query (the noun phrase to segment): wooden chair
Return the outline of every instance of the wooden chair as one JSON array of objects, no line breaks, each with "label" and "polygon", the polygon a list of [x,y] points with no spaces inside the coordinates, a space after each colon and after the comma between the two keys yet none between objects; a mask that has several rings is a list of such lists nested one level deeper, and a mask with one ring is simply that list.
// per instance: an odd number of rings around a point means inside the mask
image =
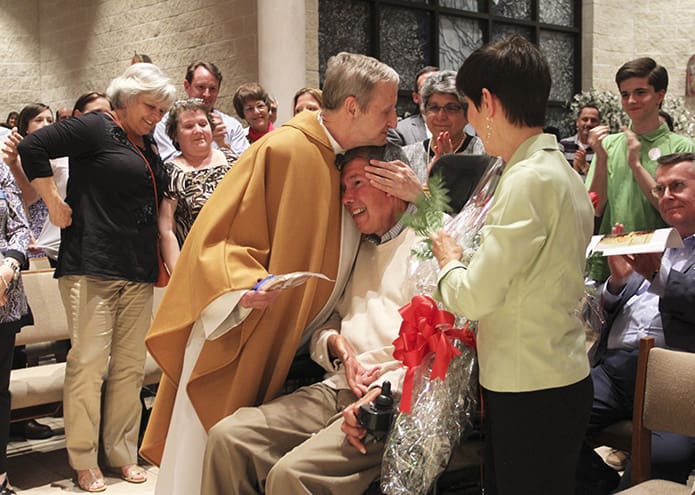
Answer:
[{"label": "wooden chair", "polygon": [[685,485],[663,480],[650,480],[651,442],[651,431],[666,431],[695,437],[695,409],[692,404],[695,393],[695,354],[659,348],[653,348],[655,339],[648,337],[641,339],[639,353],[633,417],[632,464],[632,481],[634,486],[618,493],[628,495],[645,495],[649,494],[668,495],[690,495],[691,491]]}]

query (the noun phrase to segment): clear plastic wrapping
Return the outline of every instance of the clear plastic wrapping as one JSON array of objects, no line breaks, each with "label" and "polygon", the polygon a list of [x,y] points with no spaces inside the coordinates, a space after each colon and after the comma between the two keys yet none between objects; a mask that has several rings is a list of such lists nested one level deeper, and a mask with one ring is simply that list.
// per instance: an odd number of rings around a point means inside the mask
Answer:
[{"label": "clear plastic wrapping", "polygon": [[[472,343],[454,339],[453,344],[460,353],[451,360],[444,379],[432,378],[435,352],[428,354],[414,370],[412,397],[409,413],[401,412],[397,417],[386,442],[381,474],[381,490],[388,495],[411,495],[426,494],[440,473],[444,471],[457,444],[471,429],[473,416],[478,409],[477,355]],[[488,168],[471,197],[459,214],[445,221],[444,228],[463,248],[464,254],[463,262],[466,266],[475,254],[480,242],[480,233],[502,170],[502,161],[497,161]],[[412,296],[421,295],[431,296],[435,291],[439,269],[435,259],[425,259],[415,254],[409,260],[409,288]],[[469,322],[464,315],[456,315],[456,327],[475,332],[475,322]],[[425,251],[415,248],[413,254]]]},{"label": "clear plastic wrapping", "polygon": [[471,416],[477,409],[478,398],[477,377],[477,362],[475,350],[456,341],[456,346],[462,352],[452,360],[445,380],[439,379],[429,380],[434,357],[431,353],[415,372],[412,409],[409,414],[401,413],[397,416],[386,443],[381,473],[381,490],[387,495],[412,495],[425,494],[437,477],[446,467],[457,443],[472,427]]}]

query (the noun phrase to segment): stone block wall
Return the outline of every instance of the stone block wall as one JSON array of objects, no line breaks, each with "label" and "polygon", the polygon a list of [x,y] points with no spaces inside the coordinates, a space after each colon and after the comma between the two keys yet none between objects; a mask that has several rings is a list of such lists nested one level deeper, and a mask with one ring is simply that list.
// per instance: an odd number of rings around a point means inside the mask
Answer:
[{"label": "stone block wall", "polygon": [[60,106],[71,107],[81,93],[93,90],[104,91],[110,80],[126,68],[135,51],[149,55],[173,80],[181,96],[185,95],[182,84],[187,65],[194,60],[203,59],[216,63],[225,76],[216,107],[233,115],[232,95],[239,84],[257,78],[256,0],[117,0],[0,0],[0,35],[4,52],[0,65],[0,87],[6,89],[0,93],[0,118],[4,120],[7,112],[34,101],[42,101],[54,109]]},{"label": "stone block wall", "polygon": [[[582,85],[584,89],[594,88],[602,90],[617,91],[614,81],[615,72],[625,61],[642,56],[650,56],[669,71],[669,95],[685,97],[686,64],[691,55],[695,54],[695,11],[692,0],[585,0],[584,5],[583,30],[583,74]],[[688,100],[687,105],[692,108],[694,102]]]},{"label": "stone block wall", "polygon": [[39,37],[36,36],[37,26],[35,21],[38,17],[38,6],[36,0],[19,1],[4,0],[0,2],[0,47],[2,47],[2,56],[0,60],[0,113],[0,121],[4,122],[10,110],[19,110],[22,104],[38,99],[41,94],[40,87],[39,55],[40,51]]},{"label": "stone block wall", "polygon": [[306,16],[306,86],[319,88],[319,57],[318,34],[318,20],[319,0],[305,0]]},{"label": "stone block wall", "polygon": [[[225,78],[217,105],[224,111],[233,115],[231,96],[240,83],[258,79],[257,0],[0,0],[0,42],[3,52],[0,66],[0,121],[12,110],[18,110],[27,103],[41,101],[53,107],[71,106],[79,94],[92,90],[104,90],[110,80],[125,69],[135,51],[147,54],[171,77],[183,95],[182,82],[186,66],[195,59],[206,59],[217,63]],[[616,70],[626,60],[644,55],[652,56],[670,71],[670,94],[681,96],[685,93],[686,62],[695,51],[695,11],[690,0],[584,0],[583,5],[583,64],[582,87],[615,91],[613,79]],[[318,0],[306,0],[306,85],[318,85]]]}]

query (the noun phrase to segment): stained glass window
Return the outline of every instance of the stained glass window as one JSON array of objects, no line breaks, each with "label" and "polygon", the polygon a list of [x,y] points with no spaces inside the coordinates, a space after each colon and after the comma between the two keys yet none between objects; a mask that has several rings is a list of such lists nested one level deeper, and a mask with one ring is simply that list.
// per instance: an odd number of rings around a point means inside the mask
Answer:
[{"label": "stained glass window", "polygon": [[496,23],[493,24],[490,39],[493,40],[497,40],[516,34],[521,36],[529,40],[533,40],[533,29],[527,26],[511,24]]},{"label": "stained glass window", "polygon": [[445,69],[457,70],[470,53],[487,42],[511,34],[519,34],[537,44],[548,59],[553,81],[548,108],[548,116],[558,122],[573,94],[579,91],[581,68],[579,22],[582,4],[580,0],[319,0],[319,63],[322,82],[327,58],[343,49],[375,56],[392,66],[402,76],[399,91],[399,114],[416,110],[410,98],[416,73],[425,65],[435,65]]},{"label": "stained glass window", "polygon": [[392,7],[385,7],[380,10],[379,26],[381,35],[379,41],[380,60],[391,66],[401,75],[400,88],[409,90],[415,86],[415,74],[423,67],[432,63],[432,25],[429,12]]},{"label": "stained glass window", "polygon": [[319,63],[320,81],[322,86],[328,58],[342,51],[367,54],[371,52],[370,44],[369,13],[370,9],[368,3],[363,0],[319,0]]},{"label": "stained glass window", "polygon": [[490,13],[497,16],[520,20],[531,20],[531,4],[530,0],[498,0],[496,1],[492,1],[490,7]]},{"label": "stained glass window", "polygon": [[470,53],[484,44],[483,39],[483,29],[479,20],[469,19],[458,17],[448,16],[440,15],[439,32],[439,68],[446,70],[457,70]]},{"label": "stained glass window", "polygon": [[571,1],[539,0],[539,20],[544,23],[553,24],[571,27],[575,25],[575,3]]},{"label": "stained glass window", "polygon": [[484,11],[484,5],[486,2],[478,0],[440,0],[439,4],[444,7],[453,8],[461,10],[465,10],[477,12],[480,11]]},{"label": "stained glass window", "polygon": [[546,57],[550,67],[552,82],[550,97],[551,100],[564,101],[569,101],[575,92],[574,84],[575,76],[575,68],[571,60],[568,60],[567,56],[574,53],[574,38],[569,34],[560,32],[542,31],[540,32],[539,46]]}]

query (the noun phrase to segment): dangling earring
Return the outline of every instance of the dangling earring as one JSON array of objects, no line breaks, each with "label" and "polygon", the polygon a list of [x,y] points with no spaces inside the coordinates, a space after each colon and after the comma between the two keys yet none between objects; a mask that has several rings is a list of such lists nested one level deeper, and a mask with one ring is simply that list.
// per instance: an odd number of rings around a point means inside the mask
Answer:
[{"label": "dangling earring", "polygon": [[490,117],[486,117],[486,141],[490,142],[489,141],[491,137],[492,131],[492,120]]}]

